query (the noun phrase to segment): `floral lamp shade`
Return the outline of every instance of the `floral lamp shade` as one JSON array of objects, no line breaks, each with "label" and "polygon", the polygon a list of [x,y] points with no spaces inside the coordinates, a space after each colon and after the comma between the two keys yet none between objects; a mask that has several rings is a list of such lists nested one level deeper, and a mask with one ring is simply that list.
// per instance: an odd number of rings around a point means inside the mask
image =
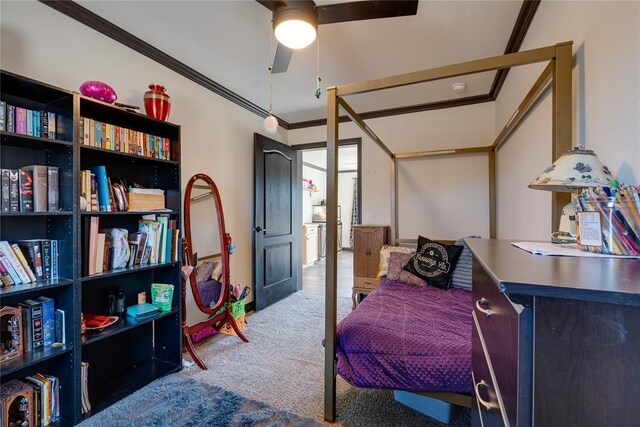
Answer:
[{"label": "floral lamp shade", "polygon": [[558,158],[554,163],[545,170],[529,184],[528,188],[559,192],[572,192],[581,187],[604,186],[609,186],[612,180],[611,173],[607,167],[603,165],[595,153],[591,150],[584,150],[576,147]]}]

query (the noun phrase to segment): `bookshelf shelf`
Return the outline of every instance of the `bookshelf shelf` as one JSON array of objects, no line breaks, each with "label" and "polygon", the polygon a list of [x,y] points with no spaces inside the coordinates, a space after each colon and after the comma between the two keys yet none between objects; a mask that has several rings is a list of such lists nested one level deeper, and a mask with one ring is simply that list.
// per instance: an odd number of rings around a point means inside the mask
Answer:
[{"label": "bookshelf shelf", "polygon": [[180,263],[177,262],[173,262],[169,263],[163,263],[144,265],[136,265],[132,267],[123,268],[101,273],[96,274],[89,276],[85,276],[80,279],[84,282],[88,281],[107,278],[143,271],[158,269],[168,267],[174,267]]},{"label": "bookshelf shelf", "polygon": [[0,216],[7,217],[35,217],[58,216],[72,216],[74,212],[68,211],[54,211],[50,212],[10,212],[0,213]]},{"label": "bookshelf shelf", "polygon": [[[0,213],[0,240],[15,243],[24,240],[57,240],[59,279],[0,288],[0,304],[15,307],[26,300],[43,296],[54,300],[56,309],[64,310],[66,345],[29,352],[0,366],[0,381],[23,380],[28,376],[38,373],[59,377],[61,420],[52,426],[75,425],[163,375],[180,370],[182,365],[181,295],[181,248],[177,246],[178,262],[140,265],[83,277],[84,226],[91,216],[99,216],[100,231],[106,228],[124,228],[132,232],[137,231],[139,216],[151,214],[168,214],[174,222],[181,225],[180,126],[124,110],[45,83],[0,70],[1,101],[14,108],[11,115],[17,119],[16,110],[25,109],[27,117],[36,117],[30,129],[28,121],[19,123],[29,131],[38,129],[37,112],[54,113],[55,129],[47,128],[56,139],[43,138],[0,130],[0,169],[19,169],[33,164],[59,168],[59,206],[62,211]],[[81,171],[103,165],[111,177],[146,187],[164,189],[167,211],[105,212],[80,212]],[[107,293],[114,288],[122,288],[126,295],[126,306],[133,305],[139,292],[149,292],[152,283],[174,284],[172,311],[138,322],[127,319],[100,332],[88,332],[81,346],[81,312],[106,314]],[[83,145],[83,117],[170,140],[171,160],[158,159]],[[89,398],[94,411],[86,416],[82,414],[81,362],[89,363],[88,376]]]},{"label": "bookshelf shelf", "polygon": [[41,350],[28,352],[24,353],[22,356],[2,364],[0,370],[1,376],[7,376],[12,374],[19,370],[24,369],[38,363],[67,353],[73,351],[73,346],[67,345],[57,347],[47,347]]},{"label": "bookshelf shelf", "polygon": [[86,145],[81,145],[83,152],[91,153],[93,155],[98,155],[102,159],[117,160],[143,164],[155,164],[178,165],[179,161],[159,159],[132,154]]},{"label": "bookshelf shelf", "polygon": [[125,318],[120,320],[114,324],[100,331],[86,331],[84,339],[83,346],[92,344],[93,343],[109,337],[129,330],[137,327],[160,319],[178,313],[177,308],[168,312],[157,315],[148,319],[137,321],[125,315]]},{"label": "bookshelf shelf", "polygon": [[124,398],[158,378],[181,370],[181,365],[154,358],[153,358],[133,367],[117,377],[96,387],[89,388],[89,397],[92,405],[92,409],[89,415],[94,415],[110,406],[114,403]]},{"label": "bookshelf shelf", "polygon": [[52,280],[35,282],[35,283],[15,285],[7,287],[0,288],[0,297],[5,298],[10,296],[26,294],[34,292],[39,292],[48,289],[64,286],[72,285],[74,281],[70,279],[59,278]]},{"label": "bookshelf shelf", "polygon": [[105,212],[89,211],[85,211],[81,212],[81,216],[108,216],[115,215],[113,216],[124,215],[135,215],[137,216],[153,214],[167,214],[171,215],[179,213],[171,210],[166,211],[156,210],[150,210],[148,211],[125,211]]},{"label": "bookshelf shelf", "polygon": [[73,148],[73,142],[31,136],[13,133],[4,131],[0,131],[0,140],[2,146],[8,146],[21,147],[33,149],[42,149]]}]

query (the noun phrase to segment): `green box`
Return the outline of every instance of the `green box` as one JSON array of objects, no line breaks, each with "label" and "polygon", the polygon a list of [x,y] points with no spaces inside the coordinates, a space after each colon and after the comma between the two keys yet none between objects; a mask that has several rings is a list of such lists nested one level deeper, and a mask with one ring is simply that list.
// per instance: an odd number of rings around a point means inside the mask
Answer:
[{"label": "green box", "polygon": [[170,284],[153,283],[151,286],[151,294],[152,304],[159,308],[161,312],[167,312],[171,311],[172,307],[172,301],[174,286]]},{"label": "green box", "polygon": [[[244,314],[246,313],[245,310],[245,299],[244,299],[231,303],[231,311],[234,318],[238,318]],[[224,303],[226,304],[216,313],[216,315],[222,313],[226,308],[228,303]]]}]

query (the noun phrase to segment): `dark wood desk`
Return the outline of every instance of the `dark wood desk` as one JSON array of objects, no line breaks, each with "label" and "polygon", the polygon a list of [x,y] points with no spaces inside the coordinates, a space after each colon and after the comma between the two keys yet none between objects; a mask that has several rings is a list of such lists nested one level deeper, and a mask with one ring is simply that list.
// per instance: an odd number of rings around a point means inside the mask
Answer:
[{"label": "dark wood desk", "polygon": [[467,243],[474,256],[473,273],[474,312],[473,339],[473,373],[475,386],[473,420],[477,425],[542,426],[637,426],[640,421],[640,260],[634,259],[549,257],[530,254],[510,245],[509,241],[468,239]]}]

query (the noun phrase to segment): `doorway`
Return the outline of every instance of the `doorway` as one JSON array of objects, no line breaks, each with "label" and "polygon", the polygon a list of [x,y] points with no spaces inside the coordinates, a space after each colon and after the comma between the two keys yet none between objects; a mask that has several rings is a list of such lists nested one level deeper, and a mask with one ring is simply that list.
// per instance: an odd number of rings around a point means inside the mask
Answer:
[{"label": "doorway", "polygon": [[[302,213],[302,256],[300,261],[302,265],[302,288],[312,292],[325,293],[326,232],[326,183],[327,179],[326,162],[326,143],[316,143],[291,146],[299,151],[298,157],[302,164],[302,193],[301,197]],[[361,138],[340,141],[338,175],[338,213],[339,217],[338,232],[338,271],[339,281],[338,294],[342,296],[350,296],[353,282],[352,224],[361,224]]]}]

